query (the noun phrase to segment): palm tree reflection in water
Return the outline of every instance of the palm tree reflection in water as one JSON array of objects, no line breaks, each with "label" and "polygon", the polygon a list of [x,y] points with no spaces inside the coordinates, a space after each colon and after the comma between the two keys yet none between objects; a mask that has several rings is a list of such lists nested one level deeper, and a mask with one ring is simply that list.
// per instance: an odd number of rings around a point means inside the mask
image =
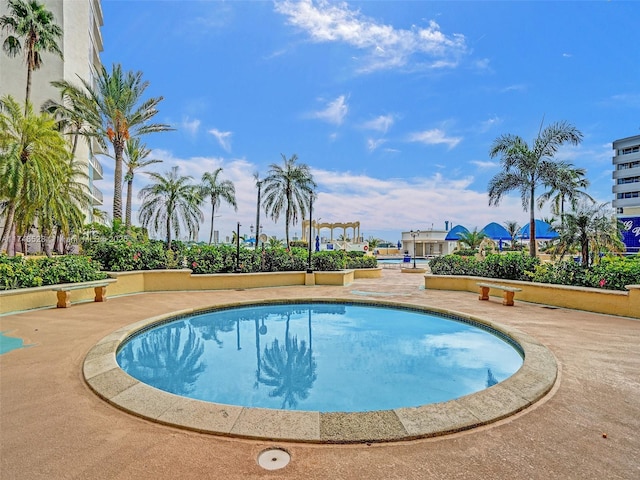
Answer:
[{"label": "palm tree reflection in water", "polygon": [[147,382],[162,390],[182,395],[192,392],[196,381],[205,368],[205,363],[200,359],[204,351],[204,344],[191,325],[187,325],[186,329],[176,325],[154,331],[142,338],[136,349],[130,341],[121,352],[119,359],[122,368],[136,378],[146,377]]},{"label": "palm tree reflection in water", "polygon": [[[312,335],[311,322],[312,309],[308,308],[309,349],[305,340],[298,341],[297,336],[290,336],[290,321],[292,313],[296,313],[292,307],[282,314],[286,319],[285,342],[282,346],[277,338],[269,346],[265,347],[263,355],[260,355],[259,337],[262,330],[257,328],[256,341],[258,368],[256,374],[257,381],[256,388],[261,383],[265,385],[275,387],[269,393],[269,397],[283,397],[281,408],[295,408],[300,400],[308,398],[311,389],[317,377],[316,369],[317,365],[312,355],[311,342]],[[261,374],[264,369],[264,376]]]}]

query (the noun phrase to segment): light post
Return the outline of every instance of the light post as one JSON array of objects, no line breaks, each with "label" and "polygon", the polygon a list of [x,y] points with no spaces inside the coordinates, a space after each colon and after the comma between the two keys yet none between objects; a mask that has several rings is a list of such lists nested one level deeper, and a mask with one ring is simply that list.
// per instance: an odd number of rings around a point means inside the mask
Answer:
[{"label": "light post", "polygon": [[312,273],[311,264],[312,246],[311,248],[312,242],[312,235],[313,231],[312,222],[313,195],[312,191],[310,196],[309,211],[309,230],[308,253],[308,264],[307,273]]},{"label": "light post", "polygon": [[411,230],[410,233],[413,239],[413,268],[416,269],[416,243],[415,239],[417,235],[418,237],[420,233],[420,230],[415,231]]},{"label": "light post", "polygon": [[236,266],[235,273],[240,273],[241,271],[239,262],[240,252],[240,226],[241,226],[240,222],[237,222],[237,226],[236,245]]}]

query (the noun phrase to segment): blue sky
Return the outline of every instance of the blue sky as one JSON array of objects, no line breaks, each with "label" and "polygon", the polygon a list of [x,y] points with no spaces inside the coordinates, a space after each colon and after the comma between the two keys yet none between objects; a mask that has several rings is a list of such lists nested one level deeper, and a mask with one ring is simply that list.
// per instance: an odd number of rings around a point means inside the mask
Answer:
[{"label": "blue sky", "polygon": [[[214,223],[223,241],[241,221],[241,233],[249,233],[249,225],[255,223],[256,191],[252,173],[266,174],[268,166],[294,154],[311,167],[319,191],[313,217],[332,222],[361,221],[361,234],[396,241],[402,231],[444,227],[445,220],[471,228],[513,220],[525,225],[528,219],[517,196],[506,198],[499,207],[488,207],[487,183],[499,170],[498,160],[487,155],[492,141],[508,132],[533,141],[541,125],[563,120],[573,123],[585,136],[580,146],[563,148],[556,157],[586,169],[591,186],[587,191],[600,202],[611,202],[611,141],[640,133],[640,5],[636,2],[474,2],[367,1],[363,2],[171,1],[103,0],[104,25],[102,62],[110,69],[113,63],[121,63],[126,70],[141,70],[149,83],[148,96],[163,96],[157,120],[172,125],[176,131],[146,136],[143,141],[163,163],[150,168],[163,173],[178,164],[181,173],[199,180],[204,172],[223,167],[222,178],[234,181],[238,202],[238,213],[223,204]],[[98,185],[105,192],[105,210],[112,210],[112,163],[105,158],[105,179]],[[284,238],[284,219],[275,224],[263,215],[264,233]],[[137,190],[149,181],[145,175],[138,175],[135,185]],[[209,221],[202,224],[200,237],[208,237]]]}]

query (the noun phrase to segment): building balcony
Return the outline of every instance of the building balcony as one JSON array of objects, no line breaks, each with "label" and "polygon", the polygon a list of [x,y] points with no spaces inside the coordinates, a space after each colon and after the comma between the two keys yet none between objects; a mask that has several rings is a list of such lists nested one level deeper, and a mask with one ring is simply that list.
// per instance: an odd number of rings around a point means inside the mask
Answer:
[{"label": "building balcony", "polygon": [[639,167],[631,168],[627,169],[615,170],[613,172],[613,179],[625,178],[632,177],[640,176],[640,165]]},{"label": "building balcony", "polygon": [[94,181],[103,179],[103,168],[100,162],[94,157],[90,157],[90,163],[93,170],[92,174],[92,178]]},{"label": "building balcony", "polygon": [[612,202],[612,207],[615,208],[625,208],[625,210],[629,207],[636,207],[636,208],[640,207],[640,198],[627,198],[623,199],[614,199]]},{"label": "building balcony", "polygon": [[619,193],[632,192],[636,192],[640,190],[640,182],[632,182],[634,183],[618,184],[614,185],[612,188],[612,193],[616,194]]},{"label": "building balcony", "polygon": [[90,191],[92,199],[92,203],[94,207],[95,206],[103,205],[103,194],[100,189],[94,186],[91,186]]}]

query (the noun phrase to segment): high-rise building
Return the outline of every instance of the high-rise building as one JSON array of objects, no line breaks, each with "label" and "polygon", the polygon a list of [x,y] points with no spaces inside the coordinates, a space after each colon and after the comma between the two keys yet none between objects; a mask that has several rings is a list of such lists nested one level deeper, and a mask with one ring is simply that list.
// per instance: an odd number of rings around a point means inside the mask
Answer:
[{"label": "high-rise building", "polygon": [[614,153],[613,160],[613,178],[615,183],[613,187],[614,200],[612,204],[615,209],[617,218],[623,225],[623,240],[627,247],[627,252],[636,253],[640,251],[640,135],[615,140],[613,144]]},{"label": "high-rise building", "polygon": [[[31,101],[35,111],[39,111],[43,103],[49,99],[60,100],[60,92],[50,84],[51,81],[66,80],[80,86],[79,77],[92,83],[96,71],[101,65],[99,54],[104,49],[100,28],[103,24],[102,8],[100,0],[38,0],[53,14],[55,23],[63,29],[63,36],[58,41],[58,45],[63,54],[63,58],[46,52],[42,53],[42,67],[32,73]],[[0,96],[10,94],[20,103],[25,101],[27,69],[23,53],[11,59],[4,51],[0,51]],[[103,193],[94,185],[94,181],[103,179],[102,166],[94,156],[85,141],[79,141],[75,157],[86,165],[87,181],[94,207],[103,204]],[[6,0],[0,0],[0,16],[7,15],[9,11]],[[0,32],[0,44],[6,37],[6,32]],[[91,212],[87,212],[90,220]]]}]

